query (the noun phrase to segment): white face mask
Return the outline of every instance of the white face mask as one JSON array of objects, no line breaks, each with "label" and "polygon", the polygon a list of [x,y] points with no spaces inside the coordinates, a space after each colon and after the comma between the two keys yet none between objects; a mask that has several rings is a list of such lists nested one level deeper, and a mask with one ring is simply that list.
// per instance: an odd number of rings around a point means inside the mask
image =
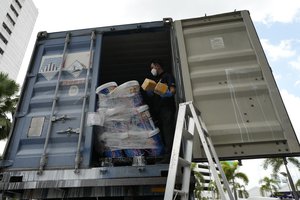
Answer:
[{"label": "white face mask", "polygon": [[154,67],[153,69],[152,67],[151,72],[153,76],[157,76],[157,71]]}]

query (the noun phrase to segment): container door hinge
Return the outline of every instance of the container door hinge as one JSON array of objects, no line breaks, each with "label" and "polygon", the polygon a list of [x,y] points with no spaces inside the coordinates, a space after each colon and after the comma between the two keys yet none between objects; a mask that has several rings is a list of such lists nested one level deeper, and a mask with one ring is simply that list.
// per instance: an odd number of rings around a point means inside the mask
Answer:
[{"label": "container door hinge", "polygon": [[13,161],[11,160],[0,160],[0,168],[5,168],[13,165]]},{"label": "container door hinge", "polygon": [[27,114],[25,112],[21,112],[19,113],[15,113],[15,117],[17,118],[21,118],[25,116]]},{"label": "container door hinge", "polygon": [[30,73],[26,75],[27,78],[31,78],[36,77],[36,74],[34,74]]}]

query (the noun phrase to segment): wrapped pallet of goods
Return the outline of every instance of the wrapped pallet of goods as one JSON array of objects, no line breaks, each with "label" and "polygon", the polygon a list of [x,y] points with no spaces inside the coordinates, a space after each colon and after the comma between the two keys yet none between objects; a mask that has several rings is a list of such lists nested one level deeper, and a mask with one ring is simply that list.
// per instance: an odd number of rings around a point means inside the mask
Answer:
[{"label": "wrapped pallet of goods", "polygon": [[[118,158],[129,157],[133,157],[146,156],[156,157],[161,155],[163,151],[163,147],[158,128],[156,128],[151,116],[148,105],[143,105],[143,100],[140,91],[140,84],[136,81],[128,81],[118,86],[113,82],[104,84],[98,87],[96,91],[99,97],[99,104],[98,113],[103,116],[103,126],[97,134],[97,142],[103,146],[104,146],[102,155],[107,158]],[[111,90],[105,90],[108,86]]]},{"label": "wrapped pallet of goods", "polygon": [[[103,84],[96,89],[96,94],[98,95],[99,101],[99,108],[100,106],[101,108],[100,103],[104,102],[102,106],[103,106],[109,103],[108,99],[109,99],[111,95],[110,95],[113,90],[118,86],[116,82],[109,82],[104,84]],[[107,150],[109,149],[104,149],[104,151],[103,153],[105,157],[123,157],[123,153],[122,151],[117,149],[113,150],[114,149]],[[96,145],[97,147],[98,149],[100,145]]]}]

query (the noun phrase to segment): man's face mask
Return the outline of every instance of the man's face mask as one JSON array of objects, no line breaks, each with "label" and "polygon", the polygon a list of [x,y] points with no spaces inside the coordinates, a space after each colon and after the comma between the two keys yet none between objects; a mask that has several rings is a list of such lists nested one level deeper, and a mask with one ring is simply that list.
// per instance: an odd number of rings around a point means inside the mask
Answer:
[{"label": "man's face mask", "polygon": [[154,68],[152,68],[151,71],[151,73],[153,76],[157,76],[157,70]]}]

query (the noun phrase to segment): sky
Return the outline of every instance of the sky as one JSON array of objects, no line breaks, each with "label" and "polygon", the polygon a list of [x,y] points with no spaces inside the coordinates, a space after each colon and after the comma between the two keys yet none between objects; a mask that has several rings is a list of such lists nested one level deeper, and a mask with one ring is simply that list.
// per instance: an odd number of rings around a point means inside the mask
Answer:
[{"label": "sky", "polygon": [[[199,0],[114,0],[107,1],[99,0],[50,0],[33,0],[39,11],[39,15],[18,77],[17,82],[21,84],[24,78],[31,55],[36,37],[38,31],[42,31],[53,32],[96,27],[154,21],[159,21],[166,17],[171,17],[175,20],[190,18],[201,17],[205,15],[211,15],[238,10],[249,10],[257,32],[266,54],[273,73],[294,128],[300,139],[300,33],[300,1],[294,0],[253,0],[249,1],[241,0],[211,0],[207,1]],[[258,180],[264,177],[267,172],[262,170],[261,161],[245,160],[240,170],[249,176],[254,179],[250,180],[249,187],[258,185]],[[293,176],[297,179],[300,179],[299,171],[292,169]]]}]

